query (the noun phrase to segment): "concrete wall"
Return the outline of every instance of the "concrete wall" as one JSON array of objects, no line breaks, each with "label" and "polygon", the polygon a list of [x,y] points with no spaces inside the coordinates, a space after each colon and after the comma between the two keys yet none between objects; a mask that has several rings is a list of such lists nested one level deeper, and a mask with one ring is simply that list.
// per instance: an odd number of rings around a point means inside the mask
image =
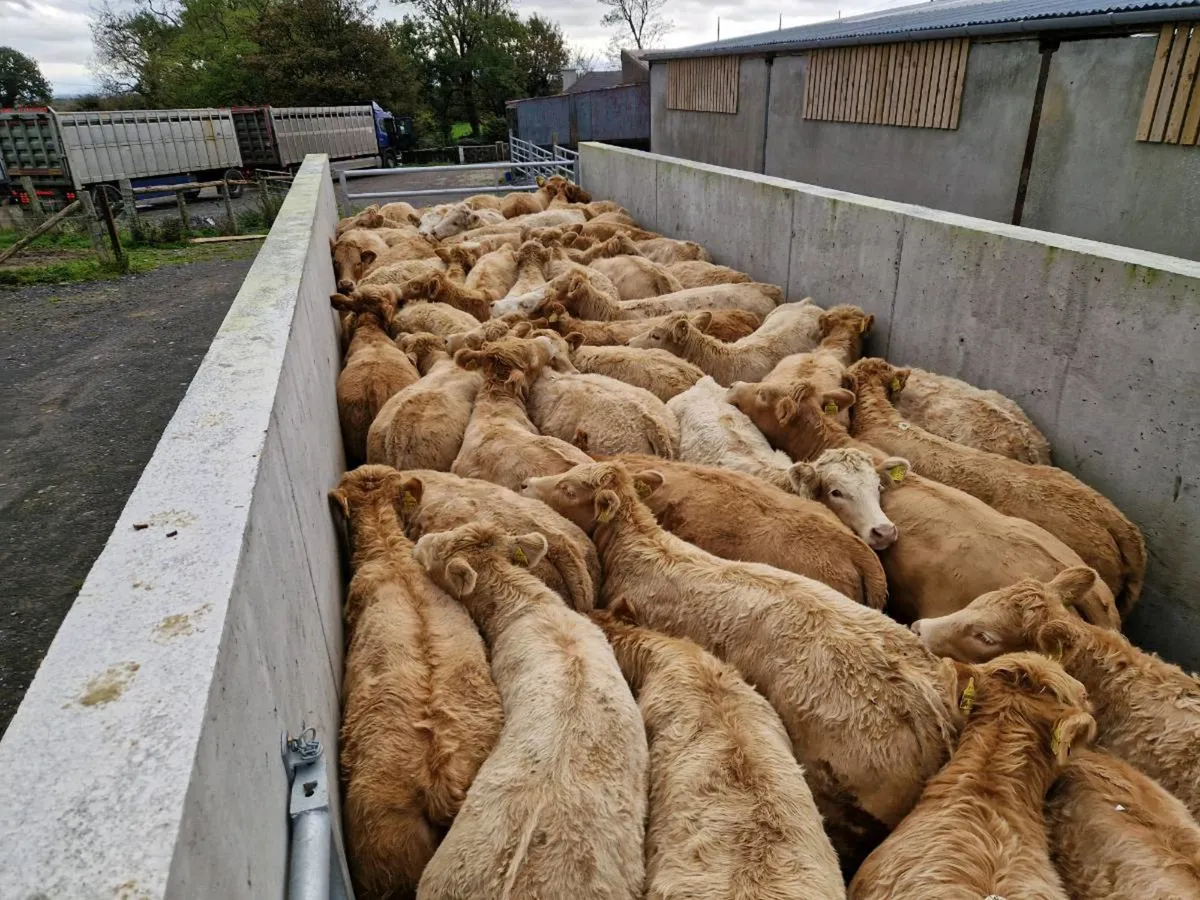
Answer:
[{"label": "concrete wall", "polygon": [[868,125],[806,120],[802,117],[807,56],[779,57],[772,77],[765,173],[797,181],[1010,222],[1038,75],[1039,56],[1036,41],[973,45],[970,50],[958,130]]},{"label": "concrete wall", "polygon": [[1135,141],[1135,134],[1157,42],[1151,37],[1081,41],[1063,44],[1054,55],[1047,84],[1023,224],[1200,260],[1200,152],[1198,148]]},{"label": "concrete wall", "polygon": [[767,84],[769,77],[769,67],[764,59],[746,57],[741,60],[738,105],[736,114],[692,112],[667,109],[667,64],[661,63],[651,65],[651,149],[657,153],[677,156],[723,166],[761,172],[763,165],[763,138],[765,123]]},{"label": "concrete wall", "polygon": [[288,789],[280,752],[281,733],[314,726],[330,754],[331,790],[337,799],[336,749],[342,664],[341,579],[337,549],[325,496],[344,468],[333,391],[340,357],[328,295],[334,288],[327,241],[337,220],[327,158],[310,156],[300,170],[283,208],[212,345],[45,658],[0,747],[0,804],[11,811],[0,826],[0,897],[252,898],[284,896],[288,846]]},{"label": "concrete wall", "polygon": [[583,180],[594,196],[622,202],[648,227],[705,244],[718,262],[746,270],[757,278],[786,285],[790,300],[811,296],[819,303],[855,302],[878,317],[869,351],[1005,392],[1020,403],[1052,441],[1057,463],[1109,496],[1145,533],[1151,556],[1146,590],[1126,629],[1140,644],[1192,669],[1200,669],[1200,558],[1191,550],[1200,516],[1200,353],[1196,353],[1200,302],[1200,263],[767,177],[587,143],[581,147]]},{"label": "concrete wall", "polygon": [[[965,83],[959,127],[955,131],[815,121],[803,119],[806,55],[779,56],[772,64],[764,147],[760,102],[767,83],[764,59],[744,58],[739,105],[747,120],[732,124],[726,116],[665,110],[666,62],[652,65],[651,150],[660,153],[1005,222],[1011,222],[1041,62],[1037,40],[972,44]],[[1022,223],[1027,226],[1200,260],[1200,165],[1196,148],[1136,142],[1135,133],[1156,44],[1152,35],[1064,42],[1052,57]]]}]

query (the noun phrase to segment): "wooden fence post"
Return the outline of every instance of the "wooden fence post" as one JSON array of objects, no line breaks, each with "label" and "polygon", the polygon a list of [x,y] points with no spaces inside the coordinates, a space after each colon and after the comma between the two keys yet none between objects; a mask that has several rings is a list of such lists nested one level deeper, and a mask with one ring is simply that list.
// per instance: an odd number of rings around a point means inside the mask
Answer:
[{"label": "wooden fence post", "polygon": [[107,191],[101,189],[98,195],[100,203],[100,212],[110,240],[114,259],[118,266],[123,268],[125,264],[125,257],[120,242],[119,233],[109,201]]},{"label": "wooden fence post", "polygon": [[29,211],[33,214],[35,218],[40,220],[43,216],[44,212],[40,199],[37,194],[31,176],[21,176],[20,181],[22,191],[29,197]]},{"label": "wooden fence post", "polygon": [[84,219],[92,246],[101,263],[106,265],[111,262],[96,209],[91,195],[86,191],[79,191],[78,198],[84,210]]},{"label": "wooden fence post", "polygon": [[46,220],[42,224],[4,251],[0,252],[0,263],[16,254],[34,241],[42,234],[49,230],[59,222],[80,208],[81,202],[77,200],[69,204],[61,210]]},{"label": "wooden fence post", "polygon": [[230,225],[229,225],[231,234],[235,235],[239,234],[237,222],[227,181],[222,181],[219,187],[219,192],[224,202],[226,213],[228,217]]},{"label": "wooden fence post", "polygon": [[179,213],[183,230],[186,233],[189,229],[189,220],[186,203],[185,194],[184,190],[176,190],[175,194],[177,209]]},{"label": "wooden fence post", "polygon": [[119,180],[119,185],[122,197],[123,213],[123,217],[126,221],[131,231],[136,230],[137,218],[136,199],[130,179],[125,178]]}]

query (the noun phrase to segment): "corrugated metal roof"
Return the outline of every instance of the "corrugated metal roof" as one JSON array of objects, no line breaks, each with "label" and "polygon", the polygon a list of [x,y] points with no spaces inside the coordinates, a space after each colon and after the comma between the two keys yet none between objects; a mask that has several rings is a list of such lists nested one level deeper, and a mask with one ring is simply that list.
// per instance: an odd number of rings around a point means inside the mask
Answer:
[{"label": "corrugated metal roof", "polygon": [[1106,3],[1101,0],[935,0],[919,4],[670,50],[647,52],[647,59],[656,60],[687,56],[750,53],[864,42],[929,37],[956,32],[960,35],[1017,33],[1042,30],[1052,26],[1057,29],[1132,25],[1190,17],[1194,11],[1200,19],[1200,0],[1128,0]]}]

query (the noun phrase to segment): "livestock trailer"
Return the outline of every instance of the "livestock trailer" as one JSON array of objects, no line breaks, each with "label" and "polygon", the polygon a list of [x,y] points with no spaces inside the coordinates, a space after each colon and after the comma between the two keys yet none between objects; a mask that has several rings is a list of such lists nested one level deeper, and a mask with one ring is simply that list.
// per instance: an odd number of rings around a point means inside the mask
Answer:
[{"label": "livestock trailer", "polygon": [[[226,177],[240,179],[242,162],[230,109],[183,109],[60,113],[49,107],[0,111],[0,153],[14,181],[29,175],[37,194],[47,205],[57,206],[74,199],[77,193],[117,186],[121,179],[130,179],[135,186],[215,180]],[[23,206],[32,200],[21,190],[16,195]]]},{"label": "livestock trailer", "polygon": [[378,156],[385,166],[398,164],[400,152],[411,146],[413,133],[411,118],[397,117],[373,103],[369,105],[318,107],[252,107],[232,110],[236,134],[245,165],[254,168],[295,169],[308,153],[325,153],[333,160],[345,160]]}]

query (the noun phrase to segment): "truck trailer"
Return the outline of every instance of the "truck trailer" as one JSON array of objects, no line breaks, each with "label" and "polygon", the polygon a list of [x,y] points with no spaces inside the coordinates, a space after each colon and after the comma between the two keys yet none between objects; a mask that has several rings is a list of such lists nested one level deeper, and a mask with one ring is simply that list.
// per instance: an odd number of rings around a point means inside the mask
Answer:
[{"label": "truck trailer", "polygon": [[320,107],[260,107],[234,108],[233,113],[237,138],[245,167],[256,168],[295,169],[308,153],[325,153],[334,161],[378,156],[383,167],[399,165],[401,153],[411,147],[413,137],[412,120],[408,117],[397,117],[374,102],[369,105]]},{"label": "truck trailer", "polygon": [[[119,199],[118,182],[129,178],[135,187],[223,179],[242,180],[242,158],[230,109],[187,109],[77,112],[61,113],[47,107],[0,111],[0,155],[4,159],[19,202],[26,206],[32,201],[20,180],[28,175],[38,198],[47,206],[58,207],[74,199],[80,191],[96,192],[108,189]],[[230,188],[235,195],[240,191],[240,184]]]}]

